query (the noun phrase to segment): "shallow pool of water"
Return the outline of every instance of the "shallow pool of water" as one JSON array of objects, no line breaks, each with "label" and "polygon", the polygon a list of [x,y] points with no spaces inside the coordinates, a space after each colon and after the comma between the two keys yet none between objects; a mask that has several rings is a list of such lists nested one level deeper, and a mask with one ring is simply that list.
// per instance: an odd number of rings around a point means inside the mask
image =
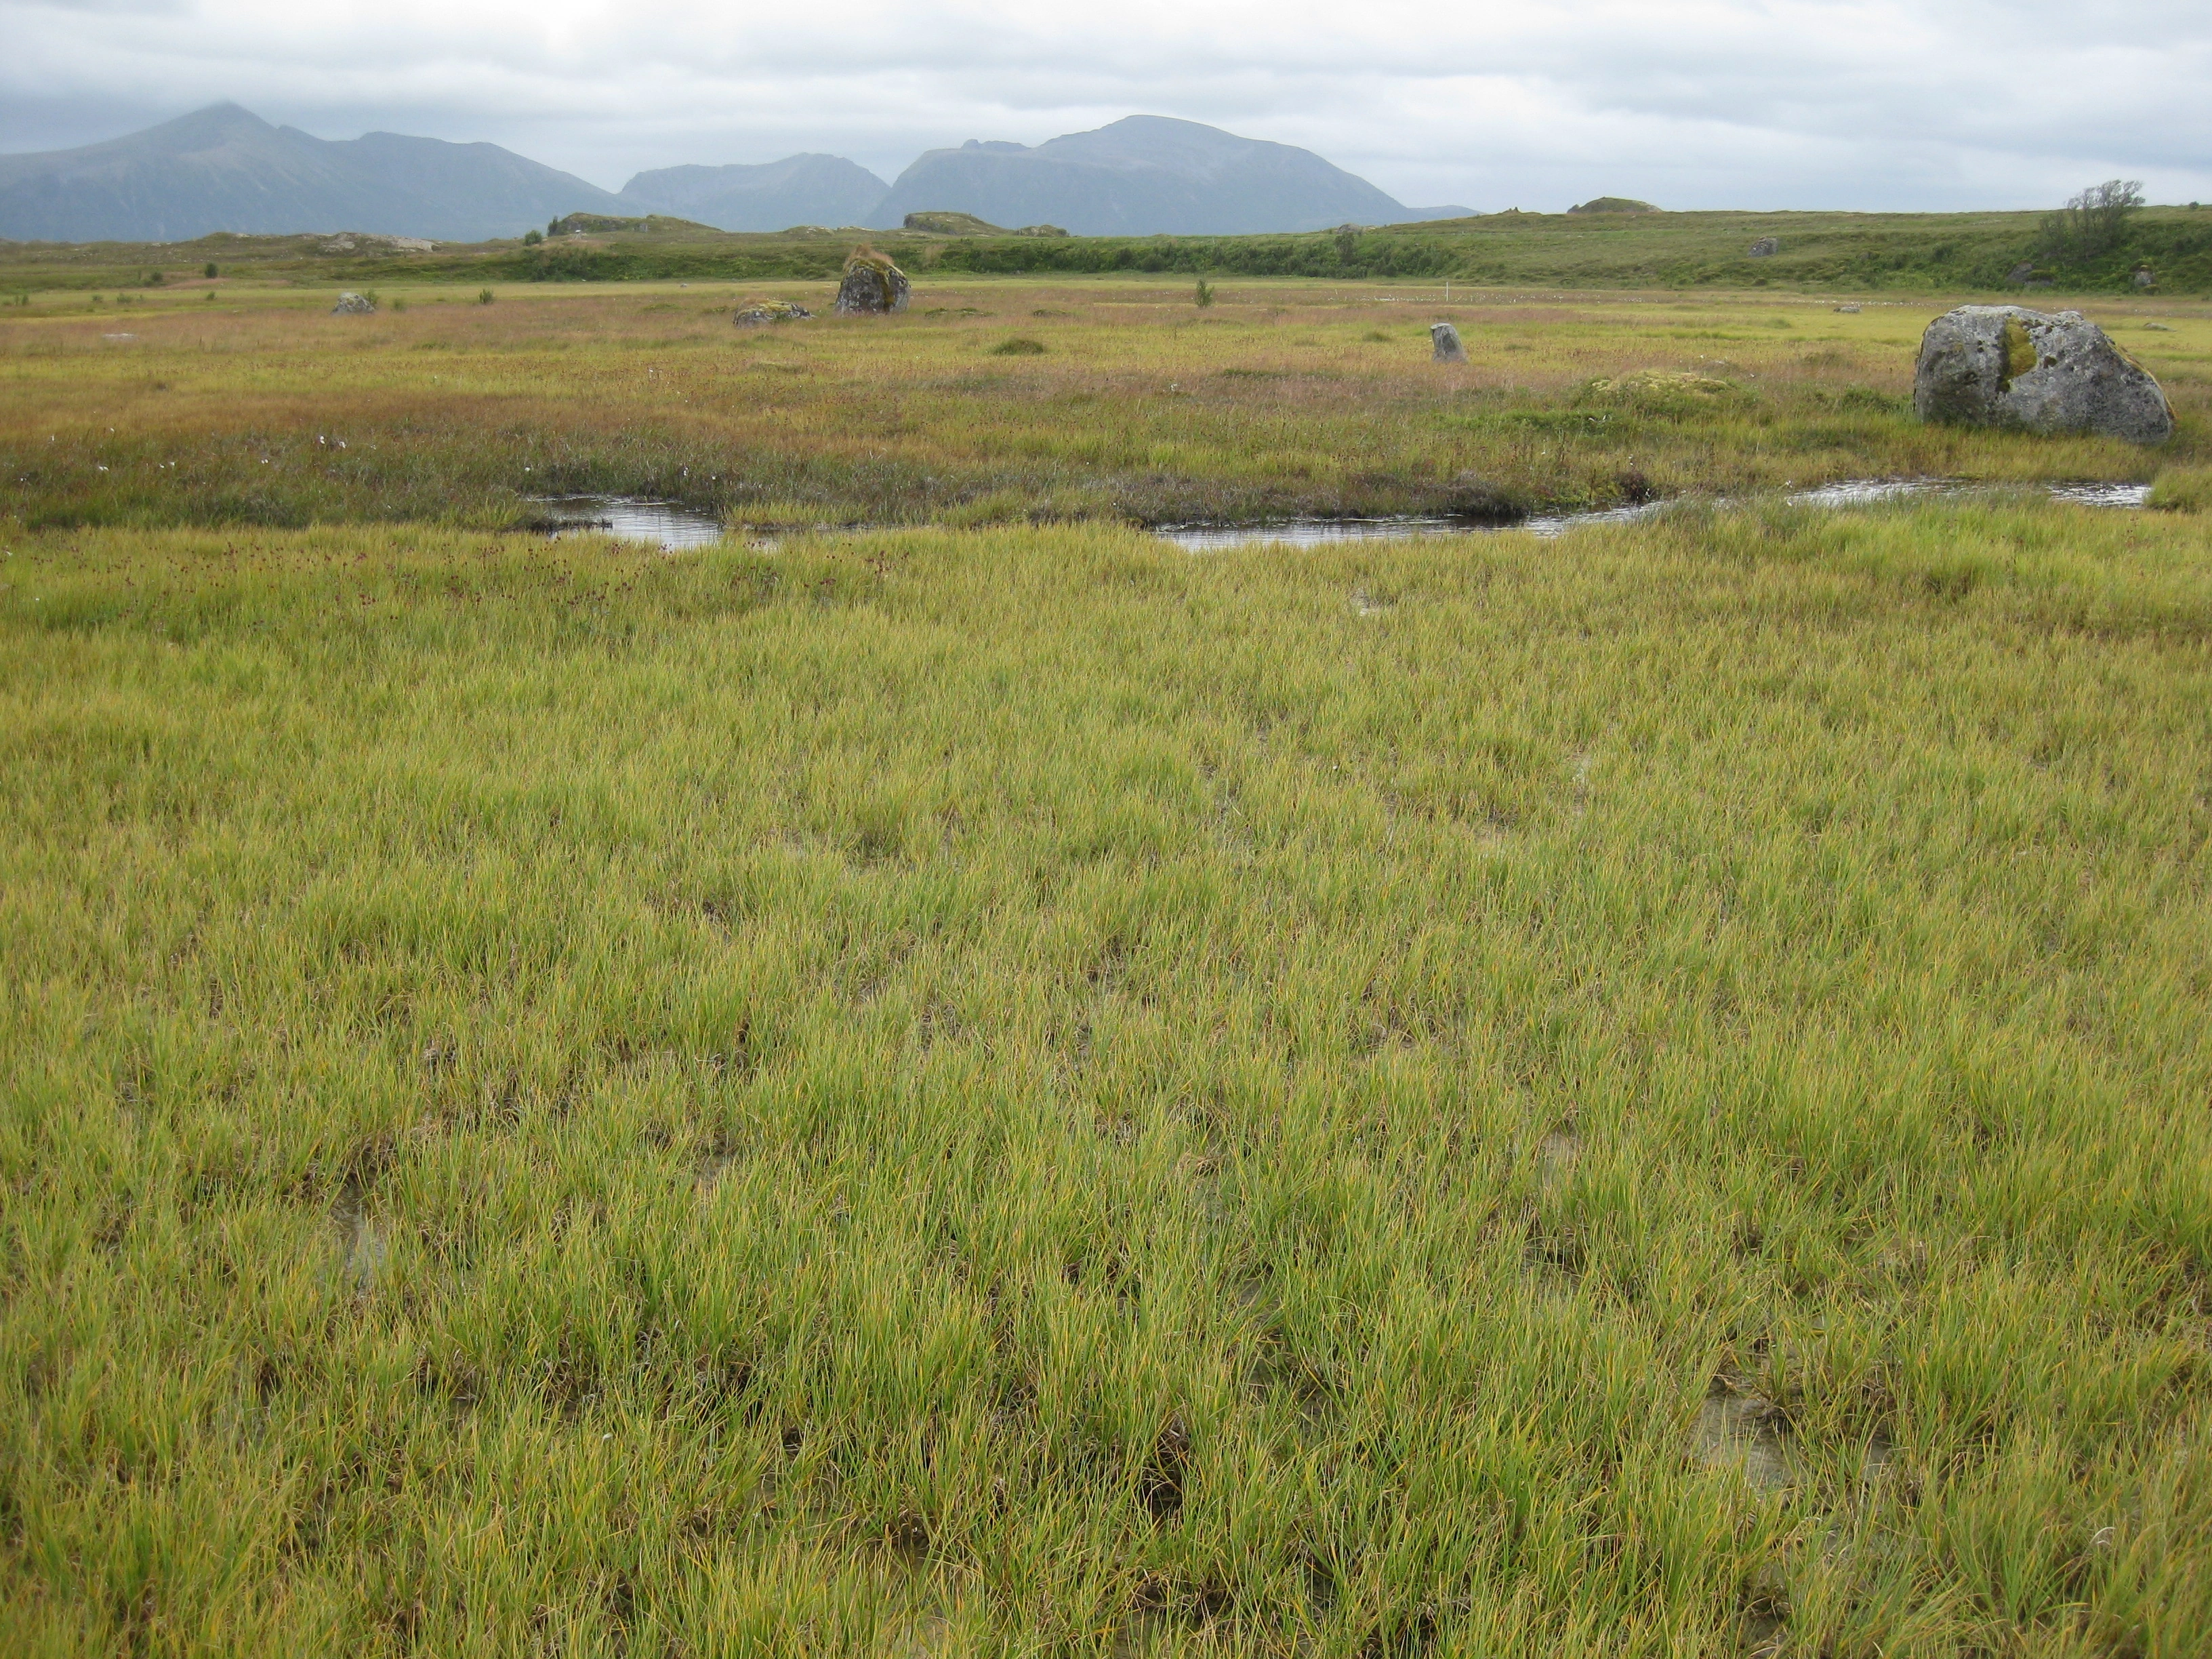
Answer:
[{"label": "shallow pool of water", "polygon": [[535,499],[532,504],[544,510],[542,520],[554,538],[579,534],[603,534],[656,545],[667,551],[710,544],[720,540],[724,533],[718,520],[672,503],[635,497],[589,495]]},{"label": "shallow pool of water", "polygon": [[[1680,502],[1662,502],[1535,516],[1509,523],[1483,524],[1460,519],[1415,516],[1368,519],[1297,519],[1257,526],[1182,526],[1164,527],[1156,533],[1188,551],[1211,551],[1261,544],[1318,546],[1340,543],[1492,533],[1508,528],[1550,538],[1588,525],[1632,521],[1663,513]],[[1845,480],[1784,496],[1792,504],[1835,507],[1858,507],[1894,501],[1991,495],[2004,493],[2008,487],[1936,480]],[[2121,508],[2144,507],[2150,488],[2149,484],[2085,483],[2046,486],[2050,498],[2078,505]]]}]

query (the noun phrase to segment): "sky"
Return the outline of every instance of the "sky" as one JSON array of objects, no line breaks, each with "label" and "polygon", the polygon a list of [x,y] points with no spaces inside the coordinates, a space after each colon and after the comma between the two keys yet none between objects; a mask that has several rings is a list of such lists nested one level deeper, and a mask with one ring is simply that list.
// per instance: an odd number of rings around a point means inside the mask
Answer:
[{"label": "sky", "polygon": [[2212,199],[2212,3],[2189,0],[1560,0],[1440,6],[1403,0],[1125,0],[1091,8],[1005,0],[841,0],[836,7],[689,0],[0,0],[0,152],[64,148],[117,136],[223,99],[327,139],[379,130],[495,143],[613,190],[640,169],[690,162],[758,162],[806,149],[848,155],[889,179],[924,149],[981,137],[1033,143],[1139,112],[1180,117],[1316,150],[1407,204],[1553,211],[1598,194],[1636,196],[1668,208],[1942,210],[2046,206],[2108,177],[2142,179],[2153,202]]}]

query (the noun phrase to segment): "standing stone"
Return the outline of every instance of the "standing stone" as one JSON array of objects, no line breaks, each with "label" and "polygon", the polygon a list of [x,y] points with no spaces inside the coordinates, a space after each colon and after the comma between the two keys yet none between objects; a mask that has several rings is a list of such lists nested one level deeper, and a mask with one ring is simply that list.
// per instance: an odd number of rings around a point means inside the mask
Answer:
[{"label": "standing stone", "polygon": [[2089,433],[2140,444],[2162,443],[2173,433],[2173,412],[2156,380],[2076,311],[2045,313],[2014,306],[1969,306],[1955,309],[1933,320],[1924,333],[1915,371],[1915,411],[1923,421],[2022,428],[2040,434]]},{"label": "standing stone", "polygon": [[910,296],[910,282],[888,257],[867,248],[856,249],[847,259],[835,309],[839,315],[880,314],[906,310]]},{"label": "standing stone", "polygon": [[1433,350],[1432,360],[1438,362],[1467,362],[1468,358],[1455,325],[1447,322],[1439,322],[1431,325]]},{"label": "standing stone", "polygon": [[1754,240],[1748,251],[1749,257],[1755,258],[1771,257],[1778,253],[1781,246],[1779,238],[1773,236],[1765,236]]},{"label": "standing stone", "polygon": [[350,315],[372,314],[377,310],[374,303],[366,295],[355,292],[342,292],[336,305],[332,308],[331,314]]}]

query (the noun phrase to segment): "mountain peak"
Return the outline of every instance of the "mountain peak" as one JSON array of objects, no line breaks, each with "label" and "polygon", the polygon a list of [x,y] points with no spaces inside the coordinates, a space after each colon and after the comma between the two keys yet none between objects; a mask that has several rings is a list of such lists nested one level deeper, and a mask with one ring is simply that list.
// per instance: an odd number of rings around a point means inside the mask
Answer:
[{"label": "mountain peak", "polygon": [[1054,137],[1035,147],[981,140],[927,153],[901,175],[876,216],[876,223],[894,227],[912,211],[961,211],[998,224],[1050,222],[1085,234],[1217,234],[1310,230],[1348,222],[1389,222],[1404,218],[1405,208],[1382,191],[1310,152],[1279,143],[1246,138],[1198,122],[1136,113],[1096,130]]}]

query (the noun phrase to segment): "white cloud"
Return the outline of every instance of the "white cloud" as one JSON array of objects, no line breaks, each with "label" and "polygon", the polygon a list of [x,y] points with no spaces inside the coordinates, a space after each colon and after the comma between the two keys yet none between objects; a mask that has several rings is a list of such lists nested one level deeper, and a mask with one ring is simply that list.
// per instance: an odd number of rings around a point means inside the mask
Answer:
[{"label": "white cloud", "polygon": [[81,143],[224,97],[328,137],[376,128],[493,141],[612,187],[638,168],[684,161],[764,161],[801,149],[847,154],[890,177],[922,149],[980,136],[1035,142],[1139,111],[1181,116],[1314,149],[1412,203],[1557,208],[1597,192],[1642,195],[1673,206],[1926,208],[2044,204],[2108,175],[2144,178],[2154,199],[2212,198],[2212,14],[2197,0],[2109,0],[2094,11],[2051,0],[1650,0],[1435,5],[1138,0],[1080,11],[986,0],[921,7],[867,0],[814,9],[685,0],[498,0],[463,7],[425,0],[1,0],[0,143],[13,149]]}]

